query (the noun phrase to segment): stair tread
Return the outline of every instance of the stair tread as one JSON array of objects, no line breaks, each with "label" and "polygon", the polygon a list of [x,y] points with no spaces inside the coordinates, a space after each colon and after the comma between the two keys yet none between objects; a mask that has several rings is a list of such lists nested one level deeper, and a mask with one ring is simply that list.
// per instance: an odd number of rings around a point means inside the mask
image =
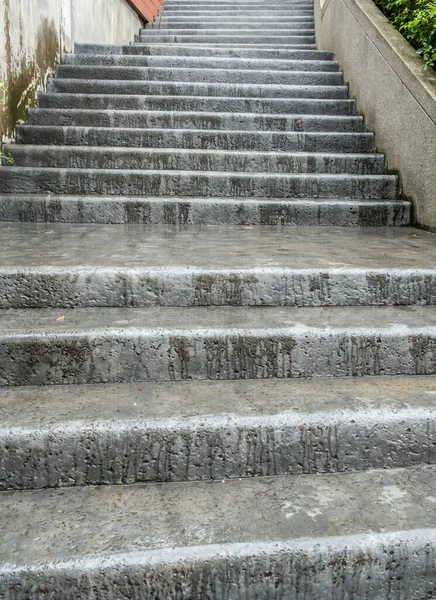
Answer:
[{"label": "stair tread", "polygon": [[0,311],[0,333],[2,337],[12,336],[45,335],[49,333],[53,335],[86,334],[97,332],[102,335],[133,331],[154,332],[158,334],[188,335],[193,337],[211,332],[232,332],[244,335],[249,333],[264,332],[268,335],[284,334],[301,338],[313,335],[328,335],[334,332],[357,332],[361,334],[377,332],[395,336],[412,336],[417,333],[424,332],[432,337],[436,336],[436,306],[365,306],[317,307],[303,308],[291,306],[285,307],[257,307],[221,306],[217,307],[152,307],[131,309],[106,307],[65,309],[60,314],[60,309],[7,309]]},{"label": "stair tread", "polygon": [[[306,422],[328,423],[355,420],[381,423],[396,420],[408,420],[411,426],[413,417],[434,418],[436,414],[436,375],[406,376],[346,378],[240,381],[154,382],[89,385],[0,387],[0,408],[2,416],[0,436],[15,434],[26,435],[29,431],[47,429],[53,432],[56,427],[70,428],[70,432],[87,426],[113,428],[131,427],[141,422],[143,427],[196,428],[216,429],[236,422],[254,427],[267,427],[272,423],[282,426],[288,423],[296,427]],[[267,419],[279,415],[279,421]]]},{"label": "stair tread", "polygon": [[[150,52],[150,56],[189,56],[193,53],[200,53],[196,56],[223,56],[235,58],[242,57],[242,58],[259,56],[262,57],[266,56],[283,59],[291,57],[304,57],[305,61],[310,59],[307,57],[318,57],[323,56],[326,60],[333,59],[333,52],[317,50],[316,48],[310,49],[293,49],[289,50],[282,48],[264,48],[254,49],[245,47],[237,48],[227,48],[221,45],[208,47],[204,45],[187,44],[154,44],[151,46],[145,43],[138,43],[128,45],[92,44],[76,44],[76,50],[81,55],[94,55],[94,50],[98,48],[99,54],[102,50],[105,53],[123,55],[137,55],[142,50]],[[155,54],[160,51],[164,54]]]},{"label": "stair tread", "polygon": [[5,274],[10,269],[46,269],[99,268],[155,270],[178,269],[194,273],[197,269],[211,271],[280,271],[321,270],[326,272],[358,270],[383,271],[394,269],[431,272],[436,269],[435,234],[409,228],[353,228],[325,227],[319,230],[311,227],[287,228],[279,229],[272,227],[135,225],[124,227],[107,225],[0,223],[0,274]]},{"label": "stair tread", "polygon": [[428,466],[419,468],[311,476],[295,476],[194,483],[165,483],[119,487],[83,488],[21,492],[7,492],[1,495],[0,558],[4,563],[0,574],[11,576],[14,570],[35,572],[44,565],[54,572],[69,568],[83,570],[142,564],[142,567],[182,561],[211,559],[226,555],[265,555],[291,549],[302,549],[347,545],[351,551],[355,545],[379,544],[410,539],[413,535],[434,541],[436,482],[436,467]]}]

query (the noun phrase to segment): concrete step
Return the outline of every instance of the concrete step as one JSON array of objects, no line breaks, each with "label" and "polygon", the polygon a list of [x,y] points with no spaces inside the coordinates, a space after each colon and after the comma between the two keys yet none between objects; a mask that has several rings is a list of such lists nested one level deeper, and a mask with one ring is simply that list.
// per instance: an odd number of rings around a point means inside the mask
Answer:
[{"label": "concrete step", "polygon": [[0,223],[1,240],[0,255],[0,308],[55,308],[181,306],[333,306],[436,305],[436,259],[434,251],[435,237],[428,233],[406,228],[326,228],[301,227],[296,228],[216,226],[132,225],[127,229],[114,225]]},{"label": "concrete step", "polygon": [[305,60],[275,59],[218,57],[208,56],[158,56],[99,54],[70,54],[65,57],[66,64],[76,66],[133,67],[174,68],[206,69],[249,70],[269,70],[284,73],[291,71],[306,72],[316,71],[321,72],[338,72],[338,62],[328,60]]},{"label": "concrete step", "polygon": [[89,598],[90,589],[95,597],[120,598],[194,598],[200,589],[204,597],[254,598],[295,597],[299,594],[319,600],[334,600],[339,597],[380,599],[392,597],[393,588],[397,600],[419,600],[434,596],[435,581],[435,467],[425,466],[408,469],[379,470],[357,473],[246,479],[228,481],[150,484],[124,487],[95,487],[3,493],[1,497],[2,516],[0,554],[4,563],[0,575],[6,599],[17,598],[17,588],[22,597]]},{"label": "concrete step", "polygon": [[190,6],[210,8],[216,10],[222,7],[223,9],[237,7],[244,10],[248,13],[257,8],[262,10],[267,13],[275,9],[281,9],[285,8],[290,9],[298,5],[310,6],[313,10],[313,2],[309,2],[306,0],[300,0],[289,2],[279,1],[281,2],[249,2],[237,1],[233,2],[229,0],[221,2],[219,6],[217,6],[216,2],[199,2],[195,1],[191,2],[183,2],[179,1],[165,2],[165,6],[163,9],[163,13],[166,9],[180,7],[181,9],[190,7]]},{"label": "concrete step", "polygon": [[216,3],[210,2],[172,2],[166,3],[159,15],[164,13],[168,10],[174,10],[179,9],[182,13],[184,9],[189,10],[192,8],[200,10],[208,10],[210,9],[215,11],[222,8],[225,13],[226,9],[235,9],[243,10],[248,14],[255,10],[260,10],[266,14],[270,14],[276,10],[287,10],[291,11],[295,8],[301,7],[313,9],[313,3],[302,0],[295,2],[285,2],[266,4],[263,2],[252,2],[248,3],[244,2],[222,2],[218,7]]},{"label": "concrete step", "polygon": [[293,98],[304,99],[308,98],[327,99],[346,99],[348,95],[348,88],[344,85],[307,85],[253,84],[195,82],[131,81],[124,81],[73,79],[56,78],[49,80],[47,88],[49,92],[85,94],[105,94],[112,95],[116,94],[129,95],[168,95],[175,96],[179,95],[233,97],[278,99],[276,98]]},{"label": "concrete step", "polygon": [[264,17],[272,17],[277,18],[282,16],[287,18],[302,17],[314,17],[314,12],[313,8],[302,4],[296,5],[292,8],[279,8],[267,11],[258,8],[254,8],[249,11],[238,6],[226,7],[224,10],[222,6],[217,10],[214,8],[208,9],[191,7],[187,8],[183,11],[175,8],[167,8],[161,13],[161,17],[165,18],[176,19],[180,18],[184,20],[191,19],[200,20],[213,18],[218,20],[221,15],[227,18],[233,16],[240,19],[246,16],[251,20],[256,19],[262,25]]},{"label": "concrete step", "polygon": [[286,27],[280,26],[275,28],[267,27],[244,27],[239,29],[235,27],[208,28],[207,26],[200,30],[197,28],[166,29],[162,28],[144,29],[140,30],[140,37],[142,41],[156,37],[164,36],[196,36],[197,34],[203,36],[213,36],[226,37],[230,36],[241,37],[253,36],[261,38],[265,36],[305,36],[314,35],[314,21],[308,25],[292,24]]},{"label": "concrete step", "polygon": [[[294,10],[299,10],[301,9],[314,11],[314,6],[303,2],[296,2],[291,5],[278,7],[271,7],[271,10],[264,10],[260,7],[253,7],[249,10],[245,10],[243,7],[233,4],[231,6],[223,4],[222,11],[223,23],[227,22],[228,16],[228,11],[236,10],[244,13],[248,20],[258,20],[258,24],[266,23],[277,20],[277,16],[278,12],[285,13],[287,12],[289,16],[284,18],[293,18],[292,14]],[[184,11],[177,11],[177,15],[173,12],[172,18],[167,15],[164,7],[151,23],[144,24],[147,28],[160,21],[167,18],[186,20],[191,17],[184,17]],[[213,13],[217,13],[220,7],[214,6],[211,10],[212,11],[192,8],[187,9],[188,12],[192,12],[192,10],[203,13],[204,17],[192,17],[193,22],[202,18],[209,20],[216,18]],[[166,8],[171,12],[170,7]],[[259,18],[260,13],[263,15]]]},{"label": "concrete step", "polygon": [[220,10],[224,15],[229,11],[237,11],[242,12],[248,15],[255,13],[271,16],[279,12],[283,12],[291,14],[295,11],[301,10],[314,11],[313,3],[309,3],[301,1],[284,4],[279,4],[266,6],[261,3],[251,3],[249,7],[246,3],[232,2],[222,3],[218,6],[212,3],[188,3],[178,4],[176,3],[165,5],[162,11],[159,12],[159,17],[171,13],[188,14],[192,12],[207,13],[211,12],[217,14]]},{"label": "concrete step", "polygon": [[0,432],[0,489],[37,489],[62,486],[121,485],[148,482],[218,480],[265,476],[335,473],[436,464],[436,377],[428,376],[351,379],[274,380],[250,382],[184,382],[109,385],[2,388],[0,394],[2,425]]},{"label": "concrete step", "polygon": [[290,17],[313,16],[314,12],[313,7],[302,4],[296,4],[291,8],[277,7],[267,11],[257,7],[248,11],[245,9],[235,5],[224,8],[221,5],[217,10],[217,7],[212,8],[196,7],[188,7],[184,10],[173,8],[167,8],[160,13],[163,18],[167,17],[175,19],[180,17],[185,20],[192,17],[200,19],[210,17],[219,18],[222,14],[224,17],[235,16],[239,18],[246,16],[251,19],[257,18],[259,23],[263,23],[264,17]]},{"label": "concrete step", "polygon": [[262,35],[258,32],[250,31],[250,33],[231,34],[223,34],[199,33],[188,35],[187,34],[179,35],[166,34],[157,35],[158,31],[156,29],[156,35],[140,35],[138,41],[149,44],[156,43],[222,43],[239,45],[248,44],[258,45],[285,46],[289,45],[298,46],[302,46],[315,44],[315,36],[311,33],[305,35],[300,31],[287,31],[286,35],[281,36],[266,33]]},{"label": "concrete step", "polygon": [[362,132],[364,127],[363,117],[357,116],[270,114],[221,112],[189,111],[140,111],[136,110],[118,111],[111,110],[55,109],[31,109],[28,122],[32,125],[96,127],[130,128],[209,129],[215,130],[264,131],[275,131],[358,132]]},{"label": "concrete step", "polygon": [[80,56],[93,54],[104,55],[110,55],[173,56],[180,57],[184,56],[199,57],[224,57],[232,59],[237,58],[295,60],[313,60],[332,61],[335,53],[326,51],[297,49],[271,48],[265,47],[254,48],[250,47],[230,48],[223,46],[212,46],[169,44],[134,44],[121,46],[115,45],[89,44],[76,44],[74,46],[76,54],[73,56]]},{"label": "concrete step", "polygon": [[412,217],[411,204],[407,201],[365,200],[343,199],[334,200],[316,199],[295,200],[266,198],[258,199],[242,199],[154,197],[98,196],[35,195],[3,194],[0,198],[0,221],[7,221],[55,223],[181,224],[224,225],[287,225],[365,227],[398,227],[410,225]]},{"label": "concrete step", "polygon": [[[261,6],[267,11],[274,7],[292,6],[296,4],[304,4],[314,6],[312,2],[305,0],[290,1],[286,2],[282,1],[273,2],[259,1],[250,1],[252,2],[240,1],[233,2],[230,0],[225,0],[221,3],[223,7],[230,6],[241,6],[247,9],[254,6]],[[201,1],[199,2],[195,0],[191,2],[182,1],[170,1],[164,5],[167,6],[180,6],[182,7],[192,5],[200,6],[201,5],[210,6],[216,9],[217,7],[216,2],[208,1]]]},{"label": "concrete step", "polygon": [[[383,154],[334,154],[234,151],[159,149],[138,148],[132,149],[100,147],[24,145],[12,145],[15,167],[95,169],[113,169],[197,171],[202,172],[215,171],[241,173],[298,173],[337,174],[346,173],[360,175],[380,175],[385,173],[385,159]],[[9,152],[9,145],[4,150]]]},{"label": "concrete step", "polygon": [[185,82],[191,83],[198,82],[248,84],[270,84],[281,86],[292,85],[341,86],[343,82],[342,73],[327,71],[284,71],[241,69],[178,68],[111,66],[82,66],[60,65],[57,69],[57,78],[80,80],[112,80],[116,82],[123,81],[142,81]]},{"label": "concrete step", "polygon": [[[234,16],[223,16],[220,18],[216,16],[186,17],[176,15],[159,17],[152,23],[146,24],[145,29],[146,30],[164,27],[165,28],[193,29],[212,28],[216,29],[223,28],[225,29],[234,28],[238,29],[255,27],[259,28],[259,18],[255,15],[247,14],[238,18]],[[295,16],[272,16],[262,18],[262,27],[266,28],[282,28],[286,25],[291,26],[298,23],[310,23],[313,27],[314,17],[309,15]]]},{"label": "concrete step", "polygon": [[[256,151],[343,153],[353,153],[372,152],[374,145],[374,137],[372,133],[362,132],[307,132],[231,131],[196,129],[153,129],[87,127],[39,126],[28,125],[17,127],[17,141],[21,144],[87,146],[163,148]],[[18,146],[6,146],[14,151]]]},{"label": "concrete step", "polygon": [[[298,99],[267,99],[240,97],[189,96],[125,95],[58,93],[40,93],[38,99],[39,107],[53,109],[107,110],[166,111],[200,111],[205,113],[220,112],[269,114],[276,113],[307,115],[355,115],[355,101],[348,99],[318,99],[314,98]],[[30,115],[32,119],[34,114],[31,109]],[[57,119],[54,112],[53,118]]]},{"label": "concrete step", "polygon": [[246,34],[248,32],[254,30],[263,34],[271,32],[279,32],[278,34],[288,35],[295,30],[314,30],[314,19],[309,17],[301,21],[301,17],[296,17],[297,20],[289,20],[284,24],[279,17],[275,23],[270,21],[260,24],[258,21],[246,22],[242,19],[241,22],[221,22],[217,21],[211,24],[210,21],[194,23],[189,23],[188,20],[179,27],[177,18],[170,21],[175,24],[168,26],[166,20],[160,20],[149,27],[140,30],[140,36],[168,34],[173,35],[195,34],[196,32],[201,30],[202,34],[206,33],[230,35],[233,30]]},{"label": "concrete step", "polygon": [[[259,6],[263,7],[265,11],[269,11],[272,8],[276,7],[293,6],[296,4],[303,4],[313,6],[312,2],[305,0],[300,0],[287,2],[281,1],[274,2],[260,1],[250,1],[252,2],[240,1],[233,2],[230,0],[224,0],[221,5],[224,7],[229,6],[235,6],[235,5],[250,9],[250,7]],[[180,1],[170,1],[164,5],[167,7],[174,6],[180,6],[182,7],[192,5],[201,6],[199,5],[209,6],[215,9],[217,8],[216,2],[208,1],[196,1],[188,2],[178,0]]]},{"label": "concrete step", "polygon": [[303,12],[313,14],[314,10],[313,6],[304,2],[298,2],[286,5],[280,5],[265,7],[259,4],[252,4],[250,8],[238,3],[216,6],[218,5],[192,4],[181,6],[166,6],[160,14],[160,16],[177,15],[187,16],[196,15],[221,14],[226,15],[234,13],[245,14],[249,16],[258,15],[260,24],[262,21],[262,17],[282,14],[290,16]]},{"label": "concrete step", "polygon": [[[267,13],[276,8],[281,9],[285,7],[290,8],[297,5],[301,5],[308,6],[313,8],[313,2],[304,0],[300,0],[288,2],[267,2],[255,1],[251,2],[239,1],[234,2],[230,0],[225,0],[220,3],[220,7],[226,8],[227,7],[233,8],[234,7],[240,7],[249,13],[253,8],[258,7]],[[168,8],[175,7],[179,7],[184,8],[190,6],[194,6],[198,7],[202,6],[216,10],[218,8],[215,2],[199,1],[185,2],[169,0],[165,2],[165,6],[163,12]]]},{"label": "concrete step", "polygon": [[279,307],[257,307],[249,310],[245,307],[122,308],[32,309],[8,309],[0,312],[0,386],[111,383],[124,383],[146,381],[279,379],[314,377],[352,377],[368,375],[436,375],[436,306],[331,307],[313,308]]},{"label": "concrete step", "polygon": [[19,167],[9,167],[4,169],[0,182],[0,194],[41,194],[45,193],[64,194],[131,195],[160,196],[238,198],[339,198],[396,200],[398,194],[398,181],[395,175],[314,174],[248,173],[212,171],[207,172],[191,171],[111,169],[94,169]]},{"label": "concrete step", "polygon": [[239,50],[242,48],[254,50],[275,50],[279,49],[290,51],[313,51],[317,48],[316,43],[300,43],[279,44],[276,49],[276,45],[269,43],[262,43],[258,42],[241,44],[235,43],[193,42],[188,42],[182,41],[172,42],[167,40],[162,42],[155,41],[146,44],[136,41],[132,44],[132,47],[139,46],[142,48],[144,46],[151,46],[156,45],[160,48],[166,44],[171,48],[170,54],[174,48],[183,51],[185,49],[203,48],[208,50],[218,48],[229,50]]}]

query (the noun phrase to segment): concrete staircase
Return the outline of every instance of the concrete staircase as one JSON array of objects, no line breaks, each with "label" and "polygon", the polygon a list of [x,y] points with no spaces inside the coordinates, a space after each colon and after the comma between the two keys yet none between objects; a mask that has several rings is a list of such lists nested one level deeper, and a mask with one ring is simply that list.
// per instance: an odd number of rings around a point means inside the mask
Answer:
[{"label": "concrete staircase", "polygon": [[17,127],[17,143],[8,147],[16,162],[0,171],[0,599],[189,600],[429,600],[436,595],[436,237],[411,227],[411,204],[401,198],[397,176],[391,174],[347,91],[333,53],[316,51],[312,2],[303,0],[168,0],[161,15],[130,46],[77,45],[30,113],[29,124]]}]

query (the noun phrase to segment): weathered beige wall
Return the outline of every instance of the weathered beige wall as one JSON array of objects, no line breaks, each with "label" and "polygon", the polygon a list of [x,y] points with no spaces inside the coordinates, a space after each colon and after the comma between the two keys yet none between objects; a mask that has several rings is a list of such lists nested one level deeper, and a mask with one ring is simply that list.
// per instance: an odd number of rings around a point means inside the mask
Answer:
[{"label": "weathered beige wall", "polygon": [[131,42],[143,23],[126,0],[0,0],[0,79],[8,89],[4,105],[0,107],[0,140],[13,138],[15,123],[26,120],[28,107],[35,105],[37,90],[43,89],[48,75],[52,73],[56,63],[62,60],[63,53],[71,51],[73,42],[88,42],[121,44]]},{"label": "weathered beige wall", "polygon": [[368,129],[375,131],[377,149],[386,153],[389,168],[399,172],[404,195],[413,200],[417,222],[421,226],[436,231],[436,75],[432,70],[422,72],[422,62],[413,49],[386,19],[371,0],[316,0],[316,23],[318,47],[334,51],[344,73],[344,77],[350,88],[350,95],[356,98],[358,109],[365,117]]}]

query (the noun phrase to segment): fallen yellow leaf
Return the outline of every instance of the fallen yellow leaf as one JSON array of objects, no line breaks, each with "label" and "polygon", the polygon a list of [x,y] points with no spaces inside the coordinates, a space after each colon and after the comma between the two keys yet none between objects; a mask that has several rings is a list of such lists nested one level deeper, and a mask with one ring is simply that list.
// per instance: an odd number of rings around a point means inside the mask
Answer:
[{"label": "fallen yellow leaf", "polygon": [[63,321],[65,320],[65,316],[63,315],[61,316],[55,320],[59,321]]}]

